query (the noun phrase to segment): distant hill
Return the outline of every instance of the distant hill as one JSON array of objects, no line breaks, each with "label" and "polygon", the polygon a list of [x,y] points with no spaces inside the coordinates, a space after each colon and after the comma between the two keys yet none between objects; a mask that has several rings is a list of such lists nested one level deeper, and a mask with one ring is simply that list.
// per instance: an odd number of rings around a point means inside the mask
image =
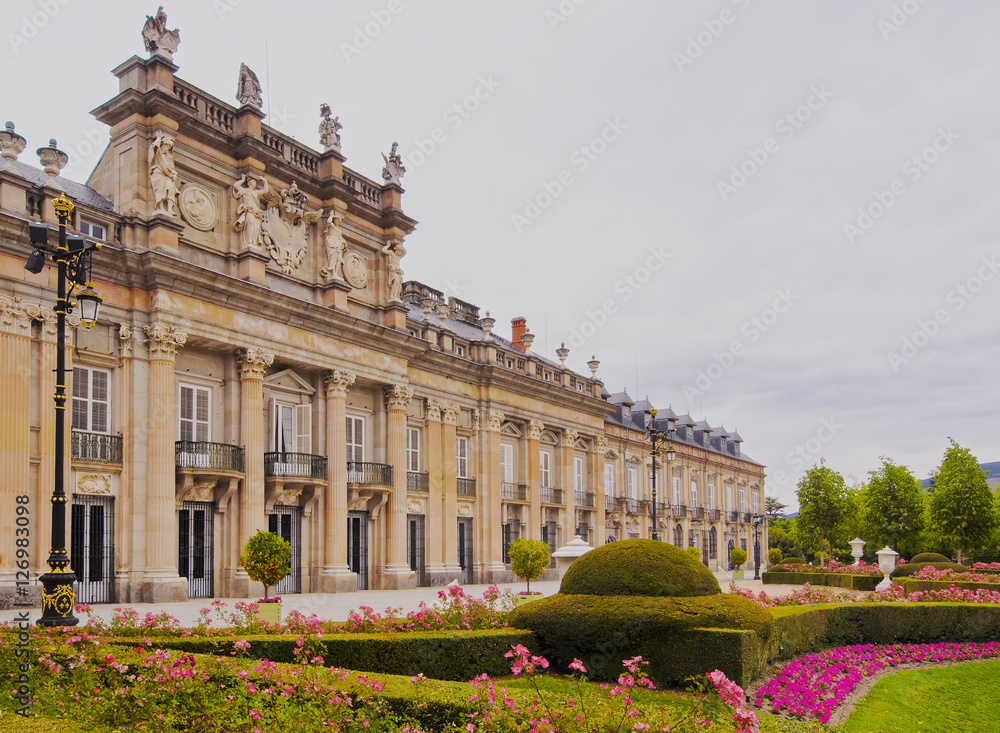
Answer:
[{"label": "distant hill", "polygon": [[[1000,461],[993,462],[980,464],[980,468],[989,472],[987,479],[988,485],[992,488],[996,488],[999,483],[1000,485]],[[926,489],[930,484],[932,479],[928,478],[921,481],[922,487]]]}]

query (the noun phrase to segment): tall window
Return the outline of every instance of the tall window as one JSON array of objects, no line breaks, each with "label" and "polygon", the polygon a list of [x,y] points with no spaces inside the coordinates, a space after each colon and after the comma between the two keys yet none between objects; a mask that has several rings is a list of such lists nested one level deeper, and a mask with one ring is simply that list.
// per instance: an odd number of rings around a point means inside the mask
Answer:
[{"label": "tall window", "polygon": [[458,478],[468,478],[468,438],[460,436],[456,438],[456,474]]},{"label": "tall window", "polygon": [[738,492],[739,512],[745,513],[746,509],[746,493],[744,488],[739,488]]},{"label": "tall window", "polygon": [[759,492],[752,492],[751,496],[752,510],[753,513],[756,514],[760,513],[759,504]]},{"label": "tall window", "polygon": [[500,448],[500,473],[501,483],[515,483],[514,472],[514,446],[509,443],[501,443]]},{"label": "tall window", "polygon": [[726,511],[733,511],[733,486],[729,483],[726,487]]},{"label": "tall window", "polygon": [[673,476],[673,501],[675,505],[682,505],[683,503],[681,495],[681,478],[678,476]]},{"label": "tall window", "polygon": [[584,491],[585,489],[584,458],[580,456],[574,456],[574,486],[576,491]]},{"label": "tall window", "polygon": [[74,367],[73,372],[72,429],[98,433],[107,433],[109,429],[109,372],[102,370]]},{"label": "tall window", "polygon": [[346,436],[347,448],[347,458],[348,462],[355,462],[359,463],[365,461],[365,450],[364,446],[365,440],[365,425],[364,418],[360,417],[349,416],[346,418],[347,428]]},{"label": "tall window", "polygon": [[540,477],[541,487],[550,487],[551,485],[550,481],[551,475],[550,471],[551,457],[551,452],[547,451],[540,451]]},{"label": "tall window", "polygon": [[709,482],[708,487],[708,507],[714,510],[716,507],[715,484],[714,482]]},{"label": "tall window", "polygon": [[637,469],[633,468],[628,468],[627,475],[627,496],[632,499],[637,499]]},{"label": "tall window", "polygon": [[614,496],[615,470],[614,464],[610,463],[606,463],[604,467],[604,488],[606,496]]},{"label": "tall window", "polygon": [[690,506],[695,507],[699,507],[698,498],[698,487],[697,482],[693,481],[691,483],[691,499]]},{"label": "tall window", "polygon": [[417,428],[407,428],[406,433],[406,464],[408,472],[420,472],[420,430]]},{"label": "tall window", "polygon": [[275,452],[284,453],[303,453],[308,454],[312,452],[311,429],[311,405],[296,405],[274,401],[274,415],[272,429],[272,448]]},{"label": "tall window", "polygon": [[186,441],[208,441],[210,437],[210,390],[206,388],[181,384],[179,390],[179,440]]}]

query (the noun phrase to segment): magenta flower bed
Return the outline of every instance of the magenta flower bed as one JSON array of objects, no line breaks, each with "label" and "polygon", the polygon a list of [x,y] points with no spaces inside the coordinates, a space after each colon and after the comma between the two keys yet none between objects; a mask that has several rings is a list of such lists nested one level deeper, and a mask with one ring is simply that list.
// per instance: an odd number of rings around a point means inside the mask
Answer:
[{"label": "magenta flower bed", "polygon": [[972,571],[962,572],[956,572],[951,569],[945,569],[939,570],[929,565],[922,568],[911,576],[915,580],[951,581],[960,582],[998,583],[1000,580],[997,575],[988,573],[981,573]]},{"label": "magenta flower bed", "polygon": [[817,566],[801,564],[787,564],[782,566],[784,570],[796,573],[825,573],[881,577],[883,574],[879,569],[877,564],[867,564],[861,559],[857,565],[841,563],[835,559],[831,559],[827,566]]},{"label": "magenta flower bed", "polygon": [[882,670],[904,664],[934,664],[946,662],[1000,658],[1000,642],[959,644],[951,643],[901,645],[859,645],[833,649],[820,653],[803,656],[783,665],[775,677],[764,684],[756,694],[755,699],[757,706],[763,708],[767,702],[773,711],[786,713],[799,718],[815,718],[824,723],[828,721],[834,711],[865,677],[869,677]]}]

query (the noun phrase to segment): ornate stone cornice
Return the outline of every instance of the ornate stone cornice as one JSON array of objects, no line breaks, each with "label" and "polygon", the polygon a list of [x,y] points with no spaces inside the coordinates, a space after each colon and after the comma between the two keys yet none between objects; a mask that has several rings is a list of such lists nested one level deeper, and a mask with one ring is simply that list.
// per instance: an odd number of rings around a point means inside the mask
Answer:
[{"label": "ornate stone cornice", "polygon": [[501,430],[505,417],[503,413],[497,410],[491,409],[487,412],[487,428],[489,431],[498,432]]},{"label": "ornate stone cornice", "polygon": [[356,374],[343,370],[336,369],[324,371],[323,375],[326,394],[329,397],[346,397],[348,390],[354,383],[356,378]]},{"label": "ornate stone cornice", "polygon": [[119,355],[122,360],[131,359],[133,355],[133,336],[131,326],[124,324],[120,324],[118,333],[119,341]]},{"label": "ornate stone cornice", "polygon": [[266,352],[262,349],[258,347],[247,347],[237,349],[236,353],[241,379],[263,379],[266,371],[274,363],[274,355]]},{"label": "ornate stone cornice", "polygon": [[443,413],[444,423],[450,425],[457,425],[461,409],[459,404],[451,402],[444,403]]},{"label": "ornate stone cornice", "polygon": [[386,385],[383,391],[387,410],[405,410],[408,406],[413,396],[413,392],[412,388],[402,385]]},{"label": "ornate stone cornice", "polygon": [[535,440],[540,439],[541,433],[545,426],[541,421],[534,420],[530,420],[528,424],[528,430],[529,438]]},{"label": "ornate stone cornice", "polygon": [[440,422],[442,418],[442,412],[446,407],[447,403],[436,399],[427,398],[425,402],[426,404],[426,410],[427,420]]},{"label": "ornate stone cornice", "polygon": [[574,447],[578,438],[578,431],[571,429],[567,429],[563,432],[562,441],[562,445],[565,447]]},{"label": "ornate stone cornice", "polygon": [[170,326],[159,324],[154,324],[150,326],[146,326],[142,329],[146,335],[146,344],[150,359],[174,360],[179,349],[186,343],[187,333]]},{"label": "ornate stone cornice", "polygon": [[31,338],[31,324],[32,316],[28,307],[23,304],[20,298],[12,298],[0,297],[0,332]]}]

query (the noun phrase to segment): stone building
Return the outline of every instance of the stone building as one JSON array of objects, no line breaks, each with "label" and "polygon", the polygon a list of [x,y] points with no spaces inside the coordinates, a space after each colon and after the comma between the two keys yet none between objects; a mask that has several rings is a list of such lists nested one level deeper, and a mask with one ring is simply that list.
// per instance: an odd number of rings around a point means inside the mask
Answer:
[{"label": "stone building", "polygon": [[[93,281],[105,300],[97,325],[87,330],[71,320],[66,352],[72,371],[66,486],[71,499],[66,536],[82,602],[163,602],[195,597],[250,597],[261,592],[236,563],[241,546],[258,530],[276,531],[293,544],[292,572],[277,589],[281,594],[509,580],[506,545],[518,535],[544,539],[555,547],[579,532],[592,544],[648,531],[648,520],[612,499],[622,484],[607,481],[609,461],[643,461],[643,426],[622,415],[625,401],[608,401],[593,360],[589,377],[566,368],[566,348],[553,361],[535,353],[524,319],[514,319],[509,340],[493,332],[494,320],[475,306],[403,277],[404,240],[417,224],[401,210],[403,163],[393,143],[378,182],[344,166],[339,121],[322,105],[319,152],[265,125],[258,77],[243,64],[234,106],[177,77],[172,57],[180,38],[161,12],[143,30],[149,58],[132,57],[115,69],[120,92],[93,112],[111,130],[108,147],[84,186],[58,176],[67,161],[55,142],[38,150],[42,169],[17,160],[26,143],[11,125],[0,136],[0,407],[0,453],[8,480],[0,486],[0,506],[14,507],[15,495],[29,493],[32,503],[31,577],[44,573],[49,546],[48,501],[54,479],[55,267],[27,273],[28,221],[58,222],[51,202],[63,192],[76,204],[68,228],[104,245],[93,258]],[[729,476],[736,485],[763,488],[763,468],[735,453],[693,440],[682,447],[685,476]],[[0,598],[9,596],[14,570],[14,528],[0,525]],[[685,532],[706,524],[690,509],[681,522]],[[745,530],[747,523],[718,521],[719,531]]]}]

